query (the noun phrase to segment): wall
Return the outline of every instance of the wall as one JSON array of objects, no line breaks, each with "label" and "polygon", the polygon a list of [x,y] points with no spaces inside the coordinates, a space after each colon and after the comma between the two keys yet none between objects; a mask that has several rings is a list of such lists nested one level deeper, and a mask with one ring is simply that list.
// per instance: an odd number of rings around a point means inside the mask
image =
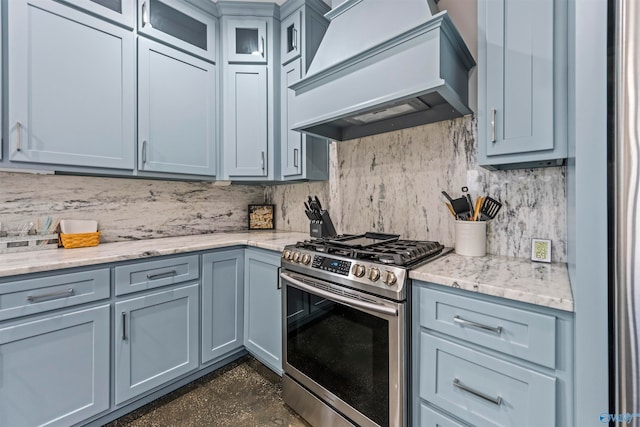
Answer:
[{"label": "wall", "polygon": [[33,222],[38,216],[42,221],[46,215],[63,219],[98,219],[102,242],[208,233],[243,229],[247,229],[247,204],[264,202],[264,188],[259,186],[239,186],[217,187],[205,182],[183,182],[135,179],[67,176],[59,175],[36,175],[17,173],[0,173],[0,219],[3,229],[14,228],[20,223]]},{"label": "wall", "polygon": [[454,220],[446,208],[440,191],[445,190],[453,196],[461,196],[461,186],[467,186],[474,200],[479,195],[490,195],[505,204],[496,218],[488,224],[487,253],[525,258],[530,258],[531,238],[552,239],[552,261],[566,262],[567,251],[565,167],[493,172],[476,167],[476,124],[470,115],[464,118],[348,141],[331,144],[331,176],[329,182],[321,183],[274,186],[267,189],[267,199],[276,204],[276,227],[288,230],[308,231],[308,220],[304,214],[303,202],[309,194],[316,194],[329,210],[338,233],[357,233],[375,231],[400,234],[403,238],[437,240],[449,246],[454,244]]}]

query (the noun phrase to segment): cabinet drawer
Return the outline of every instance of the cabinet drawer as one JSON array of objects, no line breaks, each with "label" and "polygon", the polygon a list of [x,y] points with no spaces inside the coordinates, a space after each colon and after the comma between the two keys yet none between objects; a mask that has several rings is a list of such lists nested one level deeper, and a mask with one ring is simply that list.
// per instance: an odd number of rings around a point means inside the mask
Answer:
[{"label": "cabinet drawer", "polygon": [[549,426],[555,425],[556,415],[556,379],[518,366],[430,335],[423,331],[420,335],[421,365],[419,375],[420,397],[449,412],[457,414],[460,418],[474,425],[493,426],[516,426],[520,427]]},{"label": "cabinet drawer", "polygon": [[56,275],[31,279],[18,280],[0,284],[0,320],[8,319],[76,305],[110,297],[109,269],[96,270]]},{"label": "cabinet drawer", "polygon": [[197,255],[192,255],[155,261],[142,262],[134,264],[116,267],[115,270],[115,295],[122,295],[148,289],[199,279],[199,264]]},{"label": "cabinet drawer", "polygon": [[420,325],[427,328],[509,354],[551,368],[556,368],[556,318],[550,315],[540,314],[495,303],[474,299],[426,288],[420,288]]},{"label": "cabinet drawer", "polygon": [[417,425],[421,427],[466,427],[466,425],[462,424],[435,410],[429,407],[422,402],[420,405],[420,419]]}]

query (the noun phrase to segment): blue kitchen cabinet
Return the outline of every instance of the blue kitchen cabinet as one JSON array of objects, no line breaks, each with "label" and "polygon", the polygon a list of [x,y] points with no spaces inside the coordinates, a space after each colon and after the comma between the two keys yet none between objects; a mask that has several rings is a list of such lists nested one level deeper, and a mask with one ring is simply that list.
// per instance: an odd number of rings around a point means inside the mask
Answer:
[{"label": "blue kitchen cabinet", "polygon": [[280,86],[281,94],[281,149],[280,156],[281,174],[280,179],[284,181],[291,180],[328,180],[329,156],[329,141],[297,132],[292,130],[293,120],[293,114],[296,110],[295,101],[295,92],[288,87],[297,82],[304,76],[328,26],[328,21],[322,16],[331,9],[322,0],[290,0],[281,7],[280,45],[282,66],[280,70],[281,82]]},{"label": "blue kitchen cabinet", "polygon": [[163,42],[213,62],[217,61],[216,50],[217,18],[201,9],[194,6],[193,2],[188,2],[181,0],[137,0],[138,8],[138,14],[137,29],[138,33]]},{"label": "blue kitchen cabinet", "polygon": [[217,80],[216,65],[153,41],[140,37],[138,43],[138,167],[141,172],[159,172],[209,176],[215,176],[217,167],[217,107],[216,88]]},{"label": "blue kitchen cabinet", "polygon": [[61,0],[66,2],[111,21],[122,25],[133,30],[135,23],[135,3],[130,0]]},{"label": "blue kitchen cabinet", "polygon": [[244,329],[244,344],[247,350],[260,361],[280,375],[282,374],[282,305],[279,273],[280,269],[280,254],[273,252],[249,248],[245,252],[245,282],[244,305],[245,320]]},{"label": "blue kitchen cabinet", "polygon": [[267,31],[267,27],[268,23],[267,19],[247,17],[232,17],[226,20],[227,26],[225,33],[227,48],[227,53],[226,60],[229,62],[266,64],[268,61],[268,45],[269,39]]},{"label": "blue kitchen cabinet", "polygon": [[0,426],[66,426],[73,425],[109,409],[110,364],[109,359],[109,304],[52,314],[11,323],[5,323],[0,328]]},{"label": "blue kitchen cabinet", "polygon": [[56,2],[44,0],[17,0],[8,2],[8,66],[9,74],[8,89],[8,152],[10,161],[133,170],[134,166],[135,134],[135,53],[134,36],[132,32]]},{"label": "blue kitchen cabinet", "polygon": [[181,287],[163,290],[121,300],[115,303],[114,320],[114,349],[115,404],[118,405],[152,390],[195,370],[199,365],[199,283],[192,283]]},{"label": "blue kitchen cabinet", "polygon": [[561,165],[568,154],[567,135],[567,100],[568,96],[567,77],[567,2],[560,0],[478,0],[478,164],[489,169],[504,169]]},{"label": "blue kitchen cabinet", "polygon": [[566,312],[459,290],[422,282],[415,282],[412,305],[412,417],[416,426],[450,425],[477,425],[525,427],[573,425],[573,314]]},{"label": "blue kitchen cabinet", "polygon": [[270,154],[269,145],[267,66],[245,65],[227,65],[225,72],[225,85],[223,114],[224,118],[223,132],[225,165],[226,175],[231,178],[240,177],[250,177],[263,178],[269,175],[269,158]]},{"label": "blue kitchen cabinet", "polygon": [[202,294],[201,307],[202,318],[201,339],[201,363],[206,363],[220,359],[243,348],[244,311],[244,250],[238,249],[209,253],[202,255],[202,279],[201,290]]}]

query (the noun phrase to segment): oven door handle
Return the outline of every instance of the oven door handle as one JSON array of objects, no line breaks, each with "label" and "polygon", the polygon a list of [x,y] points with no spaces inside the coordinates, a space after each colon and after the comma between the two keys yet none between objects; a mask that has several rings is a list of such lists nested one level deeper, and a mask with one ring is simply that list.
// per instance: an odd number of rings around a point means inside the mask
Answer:
[{"label": "oven door handle", "polygon": [[293,284],[295,287],[313,294],[351,306],[355,308],[364,309],[381,314],[397,317],[398,313],[397,309],[351,298],[317,288],[296,279],[285,273],[280,273],[280,277],[284,280]]}]

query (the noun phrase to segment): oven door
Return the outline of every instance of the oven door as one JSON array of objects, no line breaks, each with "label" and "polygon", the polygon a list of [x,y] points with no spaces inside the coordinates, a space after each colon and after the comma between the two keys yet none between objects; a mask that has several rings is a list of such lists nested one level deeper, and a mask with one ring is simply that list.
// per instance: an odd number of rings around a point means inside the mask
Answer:
[{"label": "oven door", "polygon": [[393,302],[304,275],[286,271],[281,273],[283,288],[283,366],[284,372],[336,410],[360,426],[405,426],[406,409],[405,348],[405,304]]}]

